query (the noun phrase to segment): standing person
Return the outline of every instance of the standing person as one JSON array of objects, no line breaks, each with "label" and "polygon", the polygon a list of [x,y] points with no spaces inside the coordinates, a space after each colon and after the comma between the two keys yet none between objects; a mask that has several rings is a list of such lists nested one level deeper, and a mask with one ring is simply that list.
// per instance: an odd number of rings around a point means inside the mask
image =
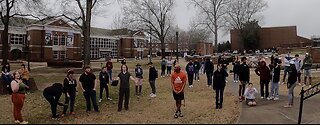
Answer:
[{"label": "standing person", "polygon": [[[66,115],[67,109],[68,109],[68,105],[70,105],[70,112],[69,114],[71,115],[75,115],[74,108],[76,92],[77,82],[75,78],[74,77],[74,71],[70,70],[69,70],[65,79],[64,80],[63,84],[63,88],[65,95],[65,103],[63,103],[67,106],[65,106],[63,111],[62,116]],[[69,103],[70,100],[70,104]]]},{"label": "standing person", "polygon": [[103,67],[101,72],[99,73],[100,89],[99,98],[100,96],[99,102],[103,101],[102,100],[102,96],[104,88],[106,92],[106,96],[107,100],[111,100],[110,101],[112,100],[109,95],[109,86],[108,88],[109,82],[109,76],[107,71],[107,67]]},{"label": "standing person", "polygon": [[294,88],[296,87],[297,77],[297,71],[295,65],[293,61],[290,61],[290,68],[288,72],[289,76],[288,74],[288,81],[287,85],[288,91],[288,101],[287,105],[283,106],[286,108],[291,108],[293,106],[294,92]]},{"label": "standing person", "polygon": [[247,87],[244,93],[245,98],[246,102],[247,105],[252,106],[256,106],[257,104],[256,100],[255,99],[255,94],[258,94],[258,92],[256,88],[252,86],[254,85],[252,83],[248,83],[248,89]]},{"label": "standing person", "polygon": [[198,61],[198,59],[195,59],[194,66],[195,70],[194,75],[195,76],[194,79],[200,81],[199,78],[199,73],[201,66],[201,65]]},{"label": "standing person", "polygon": [[244,96],[243,96],[245,89],[246,84],[250,82],[250,71],[249,67],[246,62],[247,58],[246,57],[242,57],[241,59],[242,63],[239,68],[239,73],[240,71],[239,78],[240,81],[239,86],[239,97],[240,103],[244,98]]},{"label": "standing person", "polygon": [[12,91],[10,85],[11,87],[10,83],[11,85],[12,78],[10,72],[10,65],[7,61],[7,64],[3,65],[2,70],[2,79],[5,83],[7,87],[7,89],[10,95],[11,93],[12,95]]},{"label": "standing person", "polygon": [[143,69],[142,69],[140,64],[138,63],[136,66],[135,70],[136,78],[136,84],[135,88],[136,92],[136,96],[139,96],[137,97],[141,96],[142,88],[143,74]]},{"label": "standing person", "polygon": [[126,59],[124,57],[121,61],[122,66],[123,65],[126,65]]},{"label": "standing person", "polygon": [[286,77],[288,72],[290,68],[290,61],[292,58],[290,55],[291,52],[288,52],[286,56],[284,58],[284,67],[285,65],[284,70],[284,74],[283,78],[282,82],[283,80],[282,84],[286,83],[285,82]]},{"label": "standing person", "polygon": [[226,85],[226,77],[228,77],[228,73],[224,70],[223,71],[221,63],[220,66],[218,63],[217,68],[218,69],[214,72],[213,79],[214,77],[213,82],[213,88],[216,92],[216,109],[221,109],[222,107],[223,101],[223,97],[224,89]]},{"label": "standing person", "polygon": [[128,107],[129,103],[130,89],[129,79],[130,79],[136,82],[136,79],[132,77],[130,73],[129,74],[127,65],[122,65],[121,67],[121,71],[118,75],[115,80],[120,80],[119,96],[118,107],[118,111],[119,113],[122,109],[123,99],[124,96],[125,98],[125,102],[124,104],[125,110],[129,110],[129,105]]},{"label": "standing person", "polygon": [[301,85],[301,76],[302,62],[299,58],[299,56],[300,55],[296,54],[294,59],[292,59],[294,62],[296,67],[297,73],[298,84]]},{"label": "standing person", "polygon": [[223,55],[222,59],[221,57],[221,62],[219,62],[223,65],[221,65],[223,70],[226,70],[224,71],[228,72],[227,69],[227,65],[228,67],[229,63],[225,55]]},{"label": "standing person", "polygon": [[186,66],[186,70],[188,77],[189,88],[192,88],[193,87],[193,83],[194,69],[195,71],[194,65],[192,61],[192,59],[190,59],[188,64]]},{"label": "standing person", "polygon": [[[21,66],[21,70],[20,70],[23,83],[28,86],[29,86],[29,72],[28,67],[27,69],[23,63]],[[28,90],[27,88],[27,92],[28,94]]]},{"label": "standing person", "polygon": [[16,125],[17,124],[28,124],[28,122],[23,120],[21,112],[25,101],[25,97],[26,89],[27,88],[29,87],[27,86],[21,81],[20,77],[20,73],[17,71],[16,70],[13,74],[13,79],[11,83],[11,88],[10,88],[12,92],[11,98],[13,105],[13,113]]},{"label": "standing person", "polygon": [[54,120],[58,120],[59,116],[60,117],[58,113],[57,115],[57,108],[58,104],[60,106],[65,106],[65,105],[59,102],[59,100],[63,92],[63,85],[60,83],[54,83],[53,85],[48,87],[44,89],[43,94],[43,95],[48,102],[49,102],[51,106],[52,118]]},{"label": "standing person", "polygon": [[269,82],[271,77],[270,74],[270,70],[267,66],[265,61],[260,61],[260,66],[257,66],[259,67],[255,69],[255,73],[260,77],[260,87],[261,95],[261,99],[266,98],[268,99],[266,100],[270,100],[269,93]]},{"label": "standing person", "polygon": [[205,64],[204,72],[206,73],[207,79],[207,86],[210,87],[212,86],[212,79],[214,70],[214,66],[213,62],[210,61],[210,58],[207,58]]},{"label": "standing person", "polygon": [[181,69],[180,65],[176,65],[174,69],[174,71],[171,76],[171,82],[173,93],[174,100],[176,101],[176,111],[174,115],[174,118],[183,117],[183,115],[181,111],[182,100],[184,100],[184,89],[186,84],[187,78],[186,74],[182,72],[181,73]]},{"label": "standing person", "polygon": [[312,79],[312,74],[311,69],[313,61],[309,53],[306,53],[305,58],[303,61],[303,66],[302,66],[304,70],[304,86],[307,85],[307,76],[309,79],[309,87],[311,87]]},{"label": "standing person", "polygon": [[204,74],[205,64],[205,59],[203,58],[202,57],[201,62],[200,73]]},{"label": "standing person", "polygon": [[239,80],[239,71],[240,63],[239,56],[236,56],[236,57],[232,64],[233,64],[233,68],[234,78],[234,83],[237,83]]},{"label": "standing person", "polygon": [[172,57],[171,57],[167,60],[166,64],[167,62],[167,75],[168,77],[171,73],[172,66],[173,64]]},{"label": "standing person", "polygon": [[155,67],[154,68],[152,61],[149,65],[149,82],[152,90],[152,94],[151,92],[150,97],[156,97],[156,89],[155,82],[157,77],[158,79],[158,73]]},{"label": "standing person", "polygon": [[173,63],[173,65],[174,67],[177,63],[177,59],[175,59]]},{"label": "standing person", "polygon": [[95,79],[96,81],[96,77],[91,71],[91,70],[90,66],[87,66],[83,69],[85,69],[85,72],[80,76],[79,80],[81,84],[80,83],[80,87],[83,91],[84,96],[86,101],[86,112],[92,111],[91,110],[91,103],[90,101],[91,99],[95,112],[99,112],[99,111],[96,99],[96,84]]},{"label": "standing person", "polygon": [[161,62],[161,77],[165,77],[166,63],[166,61],[164,57]]},{"label": "standing person", "polygon": [[274,63],[272,67],[274,67],[270,70],[272,70],[271,73],[272,73],[271,88],[271,97],[268,99],[278,100],[279,98],[279,89],[280,75],[280,71],[281,61],[280,61],[276,60],[278,61],[273,61],[273,63]]},{"label": "standing person", "polygon": [[112,76],[113,62],[112,64],[111,58],[109,58],[106,64],[108,76],[109,76],[109,80],[112,80]]}]

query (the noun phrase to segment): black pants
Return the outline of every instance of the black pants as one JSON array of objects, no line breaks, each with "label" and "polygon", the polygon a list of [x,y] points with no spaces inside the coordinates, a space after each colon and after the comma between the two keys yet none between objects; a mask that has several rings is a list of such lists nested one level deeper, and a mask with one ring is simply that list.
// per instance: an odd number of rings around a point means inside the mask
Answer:
[{"label": "black pants", "polygon": [[216,108],[221,107],[222,107],[223,101],[223,99],[224,87],[222,88],[216,88]]},{"label": "black pants", "polygon": [[266,99],[269,95],[269,89],[268,91],[269,87],[269,80],[260,80],[260,87],[261,97],[264,97],[265,94]]},{"label": "black pants", "polygon": [[109,98],[109,92],[108,85],[101,85],[100,83],[100,91],[99,96],[100,94],[100,99],[102,99],[103,90],[105,89],[106,93],[106,98]]},{"label": "black pants", "polygon": [[[69,94],[68,92],[69,96],[69,98],[66,93],[65,95],[65,102],[63,103],[67,106],[64,107],[63,114],[67,114],[66,113],[69,105],[70,107],[70,112],[74,112],[75,97],[75,92],[69,92]],[[69,103],[70,101],[70,105]]]},{"label": "black pants", "polygon": [[298,83],[301,83],[301,72],[298,72],[297,75]]},{"label": "black pants", "polygon": [[58,117],[57,110],[57,105],[59,104],[55,101],[55,97],[51,95],[44,93],[43,94],[45,98],[50,104],[51,108],[52,118],[54,118]]},{"label": "black pants", "polygon": [[172,66],[167,66],[167,74],[170,75],[171,73]]},{"label": "black pants", "polygon": [[243,96],[245,91],[246,84],[250,82],[247,81],[240,81],[241,83],[239,86],[239,96]]},{"label": "black pants", "polygon": [[92,101],[93,105],[95,111],[99,111],[98,106],[96,100],[96,91],[92,90],[87,90],[83,93],[86,101],[86,109],[87,107],[86,111],[91,111],[91,105],[90,100]]},{"label": "black pants", "polygon": [[164,76],[165,74],[166,66],[162,66],[161,69],[161,76]]},{"label": "black pants", "polygon": [[194,74],[193,73],[191,74],[188,73],[188,79],[189,85],[193,85],[193,80]]},{"label": "black pants", "polygon": [[153,94],[157,94],[156,93],[155,80],[151,80],[150,82],[149,80],[152,91]]},{"label": "black pants", "polygon": [[124,96],[125,98],[125,102],[124,106],[127,111],[129,107],[128,108],[129,103],[129,99],[130,93],[129,88],[120,88],[119,93],[118,107],[118,111],[121,111],[122,110],[123,98]]}]

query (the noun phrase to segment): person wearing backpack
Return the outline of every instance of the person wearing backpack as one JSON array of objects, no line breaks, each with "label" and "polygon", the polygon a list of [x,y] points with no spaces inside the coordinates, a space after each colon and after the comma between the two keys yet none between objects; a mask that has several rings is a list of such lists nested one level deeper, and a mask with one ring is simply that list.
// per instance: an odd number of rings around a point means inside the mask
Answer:
[{"label": "person wearing backpack", "polygon": [[190,59],[188,64],[186,66],[186,70],[188,77],[189,88],[192,88],[193,87],[193,83],[194,71],[195,70],[194,65],[192,59]]},{"label": "person wearing backpack", "polygon": [[135,85],[136,94],[138,97],[141,96],[142,88],[143,74],[143,69],[142,69],[140,64],[138,63],[136,66],[135,70],[136,78],[136,87]]},{"label": "person wearing backpack", "polygon": [[158,73],[155,67],[154,67],[152,62],[150,63],[149,64],[149,82],[152,90],[152,94],[151,92],[150,97],[156,97],[156,89],[155,82],[157,77],[158,79]]}]

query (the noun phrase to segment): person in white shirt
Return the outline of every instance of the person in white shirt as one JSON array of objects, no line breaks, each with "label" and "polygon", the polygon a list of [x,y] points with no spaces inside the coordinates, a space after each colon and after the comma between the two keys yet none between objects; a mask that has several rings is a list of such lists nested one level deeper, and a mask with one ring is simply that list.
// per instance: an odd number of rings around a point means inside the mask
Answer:
[{"label": "person in white shirt", "polygon": [[301,73],[302,63],[301,59],[300,59],[298,54],[297,54],[294,56],[296,57],[291,60],[294,61],[297,72],[297,76],[299,85],[301,85]]},{"label": "person in white shirt", "polygon": [[168,57],[170,58],[167,60],[167,76],[171,75],[171,71],[173,63],[172,57]]},{"label": "person in white shirt", "polygon": [[254,85],[251,83],[249,83],[248,85],[248,89],[247,87],[244,93],[245,98],[246,100],[246,104],[250,106],[256,106],[257,104],[257,102],[255,100],[255,95],[259,93],[258,92],[256,88],[252,86]]},{"label": "person in white shirt", "polygon": [[284,73],[283,80],[282,84],[286,83],[285,82],[286,77],[290,68],[290,61],[292,58],[290,55],[291,52],[287,52],[289,53],[284,57],[284,67],[285,65],[284,69]]}]

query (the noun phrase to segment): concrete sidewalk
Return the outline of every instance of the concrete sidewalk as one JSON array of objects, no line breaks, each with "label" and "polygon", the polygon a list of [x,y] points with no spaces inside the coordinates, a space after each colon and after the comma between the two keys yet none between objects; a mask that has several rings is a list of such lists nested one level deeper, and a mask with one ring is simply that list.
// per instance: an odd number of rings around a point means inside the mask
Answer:
[{"label": "concrete sidewalk", "polygon": [[[288,97],[287,95],[281,95],[279,100],[276,101],[272,100],[260,99],[260,96],[257,96],[257,101],[258,105],[255,107],[251,107],[247,106],[244,102],[240,104],[240,116],[236,124],[276,124],[274,123],[283,124],[297,124],[298,122],[299,105],[300,101],[300,97],[299,95],[295,95],[294,104],[292,108],[284,108],[283,106],[287,103]],[[302,123],[305,124],[320,124],[320,95],[315,95],[315,96],[308,99],[304,101],[303,111],[302,118]],[[300,91],[297,87],[295,91]]]}]

